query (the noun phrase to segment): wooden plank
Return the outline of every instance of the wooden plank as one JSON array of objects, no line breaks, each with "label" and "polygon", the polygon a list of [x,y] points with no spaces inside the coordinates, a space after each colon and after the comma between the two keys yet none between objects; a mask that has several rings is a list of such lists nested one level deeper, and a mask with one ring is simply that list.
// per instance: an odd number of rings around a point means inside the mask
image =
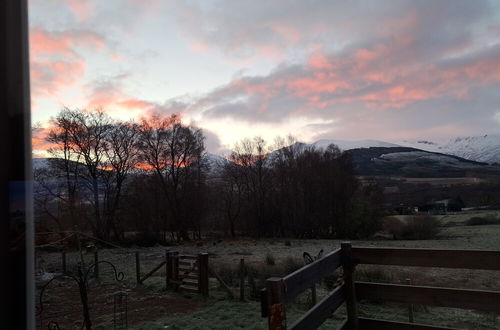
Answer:
[{"label": "wooden plank", "polygon": [[358,317],[358,311],[356,289],[354,281],[354,271],[355,265],[353,261],[352,250],[352,245],[348,242],[341,242],[341,255],[343,271],[344,287],[346,304],[347,318],[347,325],[350,330],[359,330]]},{"label": "wooden plank", "polygon": [[190,268],[194,266],[193,265],[196,263],[194,262],[180,260],[179,262],[179,266],[186,266]]},{"label": "wooden plank", "polygon": [[268,330],[283,330],[287,328],[286,323],[285,296],[285,288],[283,278],[277,277],[272,277],[268,279],[267,278],[266,282],[268,310]]},{"label": "wooden plank", "polygon": [[348,325],[348,320],[346,320],[348,319],[344,320],[337,330],[349,330]]},{"label": "wooden plank", "polygon": [[179,266],[178,268],[179,272],[186,273],[190,273],[194,271],[195,270],[191,267]]},{"label": "wooden plank", "polygon": [[164,261],[162,261],[162,262],[149,272],[140,279],[141,284],[143,282],[157,271],[162,267],[164,266],[166,262]]},{"label": "wooden plank", "polygon": [[175,281],[180,282],[179,279],[179,264],[178,266],[179,260],[179,256],[178,252],[174,252],[171,254],[172,264],[172,279],[175,280],[170,283],[174,283],[174,290],[178,291],[178,284],[175,284]]},{"label": "wooden plank", "polygon": [[194,286],[198,286],[198,280],[183,279],[182,282],[184,284]]},{"label": "wooden plank", "polygon": [[338,287],[331,293],[323,299],[306,313],[301,316],[290,328],[294,330],[311,330],[316,329],[329,317],[344,303],[345,299],[345,295],[344,284]]},{"label": "wooden plank", "polygon": [[94,274],[96,279],[99,279],[99,265],[98,250],[94,251]]},{"label": "wooden plank", "polygon": [[357,247],[353,247],[352,250],[354,259],[357,263],[364,264],[391,265],[428,267],[453,268],[475,269],[494,270],[500,270],[500,251],[476,250],[447,250],[425,249],[393,248]]},{"label": "wooden plank", "polygon": [[64,251],[61,252],[62,264],[62,272],[64,275],[67,271],[66,262],[66,252]]},{"label": "wooden plank", "polygon": [[187,259],[196,260],[198,259],[198,256],[196,255],[182,254],[178,254],[179,258],[183,259]]},{"label": "wooden plank", "polygon": [[188,286],[181,285],[180,284],[179,289],[186,292],[195,293],[199,293],[199,291],[197,287],[196,288]]},{"label": "wooden plank", "polygon": [[138,251],[135,252],[136,268],[136,280],[137,284],[142,284],[141,281],[140,272],[141,274],[140,265],[140,256]]},{"label": "wooden plank", "polygon": [[244,290],[245,286],[245,270],[244,259],[242,258],[240,259],[239,272],[239,276],[240,282],[239,280],[240,294],[240,301],[245,301],[245,294]]},{"label": "wooden plank", "polygon": [[324,277],[334,272],[341,264],[340,249],[333,251],[322,258],[317,260],[312,263],[305,266],[290,274],[283,278],[285,289],[285,302],[289,302],[295,298],[298,295],[307,289],[311,288],[312,285],[320,281]]},{"label": "wooden plank", "polygon": [[412,323],[399,322],[359,317],[358,317],[360,328],[366,330],[457,330],[459,329],[452,328],[435,326]]},{"label": "wooden plank", "polygon": [[261,317],[267,317],[268,315],[268,306],[267,293],[267,289],[265,288],[260,290],[260,301],[261,313]]},{"label": "wooden plank", "polygon": [[209,280],[208,282],[209,274],[208,253],[200,253],[198,256],[198,283],[199,293],[206,297],[208,297],[209,293]]},{"label": "wooden plank", "polygon": [[438,306],[477,310],[500,313],[500,292],[480,290],[472,290],[448,288],[437,287],[417,286],[363,282],[355,282],[358,299],[378,299],[396,302]]},{"label": "wooden plank", "polygon": [[198,278],[198,274],[192,272],[187,275],[181,275],[180,274],[179,279],[183,280],[184,279],[196,280],[197,282]]}]

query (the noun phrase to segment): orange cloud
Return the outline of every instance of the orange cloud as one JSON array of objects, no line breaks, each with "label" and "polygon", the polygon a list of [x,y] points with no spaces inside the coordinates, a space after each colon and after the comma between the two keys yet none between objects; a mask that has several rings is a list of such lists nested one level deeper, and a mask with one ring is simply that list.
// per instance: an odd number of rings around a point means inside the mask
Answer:
[{"label": "orange cloud", "polygon": [[37,127],[39,128],[34,128],[32,131],[32,149],[35,156],[36,157],[46,157],[47,153],[47,150],[53,147],[54,147],[54,145],[46,141],[46,139],[50,130],[50,129],[43,127]]}]

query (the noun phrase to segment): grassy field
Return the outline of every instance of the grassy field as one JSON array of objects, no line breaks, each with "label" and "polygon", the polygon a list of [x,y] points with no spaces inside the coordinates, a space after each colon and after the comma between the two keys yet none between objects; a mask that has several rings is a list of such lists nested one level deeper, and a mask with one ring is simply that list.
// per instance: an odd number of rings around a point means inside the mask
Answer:
[{"label": "grassy field", "polygon": [[[196,296],[186,299],[183,295],[165,290],[163,269],[145,282],[141,289],[147,290],[166,299],[165,306],[146,321],[148,313],[147,301],[142,308],[134,307],[129,310],[129,318],[134,320],[129,329],[266,329],[266,319],[260,318],[260,303],[251,297],[252,292],[263,286],[265,278],[274,275],[282,276],[302,264],[302,252],[308,252],[315,256],[322,248],[326,253],[339,247],[340,240],[302,240],[268,239],[264,240],[246,239],[230,240],[206,239],[201,246],[190,244],[167,247],[159,246],[148,248],[100,249],[100,260],[112,261],[125,275],[124,287],[135,290],[134,251],[140,251],[143,274],[163,260],[166,248],[184,253],[209,252],[210,264],[236,292],[238,288],[238,263],[243,258],[249,272],[253,274],[253,283],[246,282],[247,302],[230,301],[215,279],[210,281],[210,297],[206,299]],[[500,219],[500,212],[477,211],[436,216],[441,224],[438,236],[430,240],[399,240],[387,239],[352,241],[353,246],[370,246],[500,250],[500,224],[468,225],[468,219],[475,217]],[[365,266],[357,267],[357,279],[401,283],[410,278],[413,284],[496,290],[500,290],[500,272],[484,271]],[[488,329],[500,329],[500,316],[489,313],[442,308],[415,306],[415,322],[463,328]],[[360,315],[403,321],[407,319],[407,306],[401,305],[363,302],[360,306]],[[286,308],[289,323],[307,310],[311,303],[310,292],[305,292]],[[46,270],[56,272],[60,267],[60,253],[41,252]],[[318,285],[318,300],[329,292],[336,279],[337,273]],[[333,329],[342,317],[345,309],[341,307],[337,313],[323,325],[321,329]],[[97,323],[97,328],[106,329],[111,327],[112,315]],[[68,266],[78,261],[78,253],[68,253]],[[186,304],[186,309],[175,308],[176,299]],[[111,278],[111,271],[102,269],[103,277]],[[86,261],[91,262],[93,254],[85,254]],[[406,221],[407,216],[397,216],[399,220]],[[142,317],[133,317],[140,312]]]}]

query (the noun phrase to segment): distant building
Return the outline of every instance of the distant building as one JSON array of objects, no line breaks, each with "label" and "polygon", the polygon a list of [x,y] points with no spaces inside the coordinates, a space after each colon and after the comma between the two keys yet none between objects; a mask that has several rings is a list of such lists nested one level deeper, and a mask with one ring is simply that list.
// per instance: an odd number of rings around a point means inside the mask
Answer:
[{"label": "distant building", "polygon": [[457,212],[461,212],[465,205],[460,196],[455,198],[451,198],[435,201],[426,204],[418,207],[418,212],[424,212],[438,214],[438,213]]}]

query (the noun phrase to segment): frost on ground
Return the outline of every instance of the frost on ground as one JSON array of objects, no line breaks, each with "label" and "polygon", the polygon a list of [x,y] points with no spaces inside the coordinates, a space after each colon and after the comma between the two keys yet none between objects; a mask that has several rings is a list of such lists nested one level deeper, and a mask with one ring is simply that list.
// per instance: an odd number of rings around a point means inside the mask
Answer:
[{"label": "frost on ground", "polygon": [[[266,329],[266,319],[260,318],[260,304],[252,295],[252,290],[259,290],[265,283],[265,278],[274,275],[282,276],[289,265],[296,267],[301,265],[303,251],[315,256],[322,248],[326,253],[340,247],[340,240],[239,239],[235,240],[207,238],[202,242],[167,247],[159,246],[149,248],[103,249],[99,250],[99,259],[113,262],[119,271],[124,271],[125,279],[123,284],[118,285],[112,281],[112,273],[103,267],[101,271],[102,283],[91,282],[90,298],[92,307],[91,314],[96,329],[108,329],[112,327],[113,313],[112,294],[118,290],[128,290],[130,294],[128,298],[129,307],[128,311],[129,329]],[[210,297],[205,299],[196,295],[189,297],[179,293],[165,290],[165,268],[139,286],[135,284],[135,250],[140,252],[143,275],[163,260],[166,249],[193,254],[207,251],[210,256],[209,263],[233,289],[237,295],[239,291],[238,265],[243,258],[248,269],[255,273],[253,280],[245,279],[246,302],[231,301],[215,279],[210,280]],[[438,237],[432,240],[413,240],[409,241],[386,239],[359,241],[353,241],[352,245],[458,249],[475,249],[500,250],[500,225],[485,225],[467,226],[466,221],[472,217],[500,217],[498,211],[477,211],[437,216],[442,225]],[[495,290],[500,289],[500,272],[463,270],[372,266],[360,265],[356,272],[358,279],[397,283],[404,283],[409,277],[413,284],[437,286]],[[415,321],[422,323],[469,329],[472,325],[479,329],[498,329],[500,320],[493,314],[453,309],[417,306],[415,312]],[[49,291],[44,321],[57,318],[70,329],[81,322],[81,308],[76,287],[66,282],[60,282]],[[407,321],[407,306],[364,302],[360,306],[360,315]],[[287,307],[287,314],[291,322],[305,312],[311,305],[311,292],[306,291]],[[39,251],[38,256],[43,258],[47,274],[60,272],[60,254]],[[328,293],[336,283],[336,275],[317,286],[318,301]],[[343,316],[344,309],[340,308],[338,312],[321,327],[330,330],[335,327]],[[68,266],[78,262],[80,256],[75,251],[67,253]],[[86,263],[92,262],[93,254],[89,253],[83,255]],[[406,216],[397,216],[403,221]]]}]

